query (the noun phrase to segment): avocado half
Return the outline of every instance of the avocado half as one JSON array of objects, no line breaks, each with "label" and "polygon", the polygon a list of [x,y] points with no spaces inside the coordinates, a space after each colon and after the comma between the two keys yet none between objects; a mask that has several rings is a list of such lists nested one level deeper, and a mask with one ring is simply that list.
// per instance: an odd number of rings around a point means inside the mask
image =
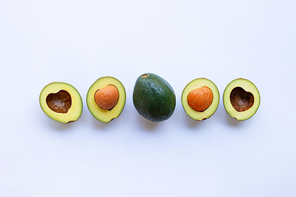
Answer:
[{"label": "avocado half", "polygon": [[[217,87],[211,80],[204,78],[197,78],[188,83],[183,90],[181,98],[182,105],[184,110],[189,117],[195,120],[201,121],[206,119],[212,116],[218,108],[220,97],[219,91]],[[192,108],[188,103],[188,95],[194,90],[205,87],[206,87],[210,89],[212,93],[212,101],[210,105],[203,111],[198,111]]]},{"label": "avocado half", "polygon": [[155,74],[151,73],[145,73],[137,78],[134,88],[133,95],[133,102],[136,109],[141,116],[149,120],[154,122],[158,122],[166,120],[171,117],[174,111],[176,103],[176,99],[174,91],[170,84],[166,80],[159,76]]},{"label": "avocado half", "polygon": [[246,120],[252,117],[257,111],[259,107],[261,98],[260,99],[260,94],[256,86],[250,81],[241,77],[230,82],[226,87],[224,91],[223,99],[224,107],[228,114],[232,117],[238,120]]},{"label": "avocado half", "polygon": [[52,82],[45,86],[42,90],[39,97],[39,101],[41,108],[47,116],[54,120],[62,123],[66,123],[73,122],[79,119],[81,115],[83,107],[82,100],[80,95],[76,88],[71,85],[67,83],[61,82]]},{"label": "avocado half", "polygon": [[[114,119],[119,117],[124,108],[126,101],[126,92],[124,87],[122,83],[117,79],[113,77],[109,76],[105,76],[98,79],[91,85],[87,93],[86,101],[87,103],[88,108],[91,114],[98,120],[104,123],[107,123]],[[115,86],[118,91],[119,95],[118,100],[114,107],[110,109],[104,109],[97,104],[95,99],[95,95],[98,90],[102,89],[108,86]]]}]

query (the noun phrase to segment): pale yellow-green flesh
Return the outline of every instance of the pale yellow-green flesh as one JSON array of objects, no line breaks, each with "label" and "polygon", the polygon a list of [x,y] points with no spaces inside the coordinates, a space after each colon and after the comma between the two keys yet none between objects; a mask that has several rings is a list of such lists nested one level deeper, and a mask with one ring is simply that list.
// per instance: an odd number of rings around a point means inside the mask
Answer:
[{"label": "pale yellow-green flesh", "polygon": [[[181,99],[183,107],[188,116],[195,120],[203,120],[208,118],[212,116],[215,112],[219,104],[220,97],[218,89],[215,84],[211,81],[205,78],[198,78],[188,83],[184,90],[183,90]],[[204,87],[205,86],[209,88],[210,88],[213,94],[213,100],[211,104],[205,111],[201,112],[195,110],[190,107],[187,101],[187,97],[190,92],[198,88]]]},{"label": "pale yellow-green flesh", "polygon": [[[98,120],[105,123],[109,122],[113,119],[118,118],[121,113],[125,105],[126,99],[126,94],[125,89],[121,82],[115,78],[111,77],[102,77],[95,81],[89,89],[87,95],[87,105],[92,115]],[[119,93],[119,99],[116,105],[110,110],[106,110],[99,107],[95,101],[94,96],[96,91],[104,87],[108,86],[109,85],[113,85],[118,89]]]},{"label": "pale yellow-green flesh", "polygon": [[[245,120],[251,118],[256,112],[260,104],[260,95],[258,90],[254,84],[248,80],[244,79],[237,79],[235,80],[234,80],[228,84],[224,91],[223,100],[224,105],[225,109],[230,116],[235,118],[238,120]],[[232,105],[230,99],[230,95],[232,90],[237,87],[241,87],[242,88],[247,92],[249,92],[253,94],[254,98],[254,102],[252,107],[245,111],[241,112],[236,111],[234,107]]]},{"label": "pale yellow-green flesh", "polygon": [[[51,118],[52,119],[59,122],[64,123],[72,122],[78,120],[81,115],[83,106],[81,97],[78,91],[71,85],[66,83],[60,82],[53,82],[44,87],[40,94],[39,101],[41,107],[45,114]],[[64,90],[68,92],[71,95],[72,103],[67,113],[58,113],[50,109],[47,104],[46,101],[47,96],[52,93],[56,93],[60,91],[60,90]]]}]

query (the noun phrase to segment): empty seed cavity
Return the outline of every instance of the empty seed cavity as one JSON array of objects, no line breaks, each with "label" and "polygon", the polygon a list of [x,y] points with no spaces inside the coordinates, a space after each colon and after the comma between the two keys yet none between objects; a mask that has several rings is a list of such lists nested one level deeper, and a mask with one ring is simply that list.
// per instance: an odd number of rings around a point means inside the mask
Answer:
[{"label": "empty seed cavity", "polygon": [[56,93],[52,93],[47,96],[46,98],[46,102],[49,108],[53,111],[57,113],[67,113],[70,108],[72,104],[72,101],[71,96],[68,92],[64,90],[60,90],[60,91]]},{"label": "empty seed cavity", "polygon": [[254,97],[252,93],[248,92],[246,92],[243,88],[239,87],[235,87],[231,92],[230,96],[230,100],[232,105],[236,111],[241,112],[245,111],[249,109],[253,106],[254,102]]}]

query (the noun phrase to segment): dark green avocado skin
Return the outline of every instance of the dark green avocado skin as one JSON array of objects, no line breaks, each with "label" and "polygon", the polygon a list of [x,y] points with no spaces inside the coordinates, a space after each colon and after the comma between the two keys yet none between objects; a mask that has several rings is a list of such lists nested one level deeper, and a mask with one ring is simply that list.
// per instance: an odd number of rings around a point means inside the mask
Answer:
[{"label": "dark green avocado skin", "polygon": [[[136,109],[140,115],[149,120],[154,122],[158,122],[166,120],[173,114],[176,104],[176,99],[174,91],[170,84],[166,80],[155,74],[151,73],[146,73],[138,77],[134,87],[133,96],[133,102]],[[148,75],[148,77],[141,77],[144,75]]]}]

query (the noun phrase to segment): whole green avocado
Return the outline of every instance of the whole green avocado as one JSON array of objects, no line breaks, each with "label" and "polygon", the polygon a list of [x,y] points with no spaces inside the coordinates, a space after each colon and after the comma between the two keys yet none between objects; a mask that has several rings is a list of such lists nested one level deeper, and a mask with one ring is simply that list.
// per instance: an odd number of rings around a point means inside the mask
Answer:
[{"label": "whole green avocado", "polygon": [[155,74],[151,73],[145,73],[137,78],[134,88],[133,95],[133,102],[136,109],[140,115],[149,120],[154,122],[158,122],[166,120],[171,117],[174,111],[176,104],[176,99],[174,91],[170,84],[166,80],[159,76]]}]

